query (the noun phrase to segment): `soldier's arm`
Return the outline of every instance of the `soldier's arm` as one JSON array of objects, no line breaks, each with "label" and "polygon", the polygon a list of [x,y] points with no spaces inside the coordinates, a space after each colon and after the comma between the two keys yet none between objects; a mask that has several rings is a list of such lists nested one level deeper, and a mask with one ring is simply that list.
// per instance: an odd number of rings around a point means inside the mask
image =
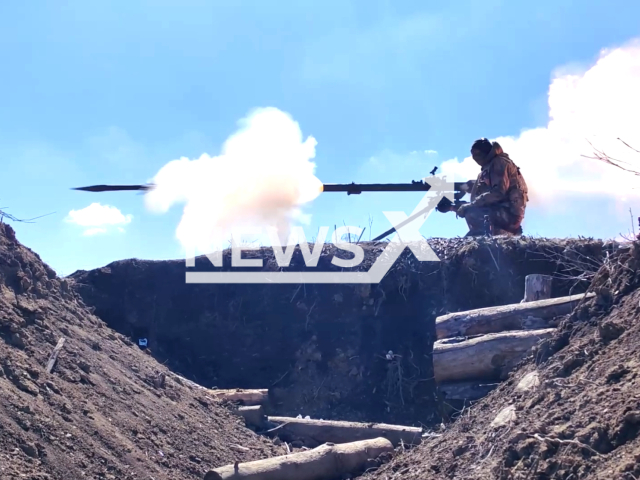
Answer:
[{"label": "soldier's arm", "polygon": [[486,206],[504,201],[506,197],[506,193],[509,187],[508,173],[507,171],[508,163],[499,157],[495,159],[490,172],[490,184],[491,188],[489,192],[484,193],[478,196],[473,202],[474,206]]}]

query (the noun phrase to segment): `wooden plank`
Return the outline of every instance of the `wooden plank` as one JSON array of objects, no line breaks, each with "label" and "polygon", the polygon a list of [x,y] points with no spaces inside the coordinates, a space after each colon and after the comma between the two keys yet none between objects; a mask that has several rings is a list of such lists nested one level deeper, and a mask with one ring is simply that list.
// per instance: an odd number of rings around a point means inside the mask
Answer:
[{"label": "wooden plank", "polygon": [[240,406],[233,412],[238,415],[243,417],[246,425],[258,428],[262,428],[265,424],[267,420],[267,418],[264,411],[264,407],[261,405],[257,405],[253,406]]},{"label": "wooden plank", "polygon": [[552,277],[547,275],[535,274],[525,276],[525,294],[521,303],[525,303],[535,301],[547,299],[551,298]]}]

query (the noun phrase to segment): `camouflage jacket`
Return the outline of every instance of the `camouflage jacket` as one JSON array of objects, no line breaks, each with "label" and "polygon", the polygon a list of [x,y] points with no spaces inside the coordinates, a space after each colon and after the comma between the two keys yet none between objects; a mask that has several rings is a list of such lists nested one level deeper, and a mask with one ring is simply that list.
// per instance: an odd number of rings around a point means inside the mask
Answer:
[{"label": "camouflage jacket", "polygon": [[528,187],[519,169],[504,151],[497,142],[493,142],[493,147],[488,157],[488,161],[482,168],[471,191],[471,204],[480,207],[499,205],[507,207],[516,216],[523,217],[528,199]]}]

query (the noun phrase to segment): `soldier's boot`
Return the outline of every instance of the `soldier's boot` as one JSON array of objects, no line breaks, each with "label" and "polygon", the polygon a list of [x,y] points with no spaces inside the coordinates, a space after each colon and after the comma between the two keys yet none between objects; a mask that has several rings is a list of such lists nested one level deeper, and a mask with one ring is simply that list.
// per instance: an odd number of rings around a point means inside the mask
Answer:
[{"label": "soldier's boot", "polygon": [[465,215],[465,220],[467,224],[469,230],[465,237],[485,236],[485,224],[484,217],[489,211],[488,209],[480,207],[481,208],[475,207],[470,209]]},{"label": "soldier's boot", "polygon": [[498,233],[494,233],[494,235],[502,235],[515,236],[519,236],[523,234],[522,226],[518,226],[520,227],[514,228],[505,229],[494,227],[494,232],[500,232]]}]

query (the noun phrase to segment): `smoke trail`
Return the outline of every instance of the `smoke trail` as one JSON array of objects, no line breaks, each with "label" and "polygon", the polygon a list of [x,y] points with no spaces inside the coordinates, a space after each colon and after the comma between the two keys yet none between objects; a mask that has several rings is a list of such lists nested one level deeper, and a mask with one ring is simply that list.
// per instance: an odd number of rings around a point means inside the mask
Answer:
[{"label": "smoke trail", "polygon": [[[583,157],[594,155],[594,148],[628,164],[631,169],[640,169],[640,154],[622,143],[618,138],[640,150],[640,40],[634,40],[618,48],[603,50],[595,63],[581,73],[568,73],[557,72],[550,85],[548,93],[549,119],[547,126],[523,131],[520,135],[500,137],[496,139],[521,169],[527,180],[531,195],[531,206],[548,211],[560,208],[579,210],[580,199],[596,196],[613,198],[620,202],[640,198],[638,177],[601,162]],[[463,180],[476,177],[480,167],[468,156],[460,163],[454,159],[443,163],[442,169],[447,174]]]},{"label": "smoke trail", "polygon": [[316,140],[310,136],[304,140],[300,127],[289,115],[275,108],[261,108],[253,111],[239,122],[239,129],[225,141],[220,155],[214,157],[204,154],[198,159],[191,160],[184,157],[167,163],[151,181],[157,186],[145,196],[146,207],[155,212],[164,213],[175,204],[185,204],[182,218],[175,234],[187,252],[209,253],[225,246],[235,228],[276,227],[282,240],[286,240],[290,226],[294,221],[308,222],[300,207],[316,198],[321,192],[322,183],[314,175],[316,164],[310,160],[315,157]]}]

